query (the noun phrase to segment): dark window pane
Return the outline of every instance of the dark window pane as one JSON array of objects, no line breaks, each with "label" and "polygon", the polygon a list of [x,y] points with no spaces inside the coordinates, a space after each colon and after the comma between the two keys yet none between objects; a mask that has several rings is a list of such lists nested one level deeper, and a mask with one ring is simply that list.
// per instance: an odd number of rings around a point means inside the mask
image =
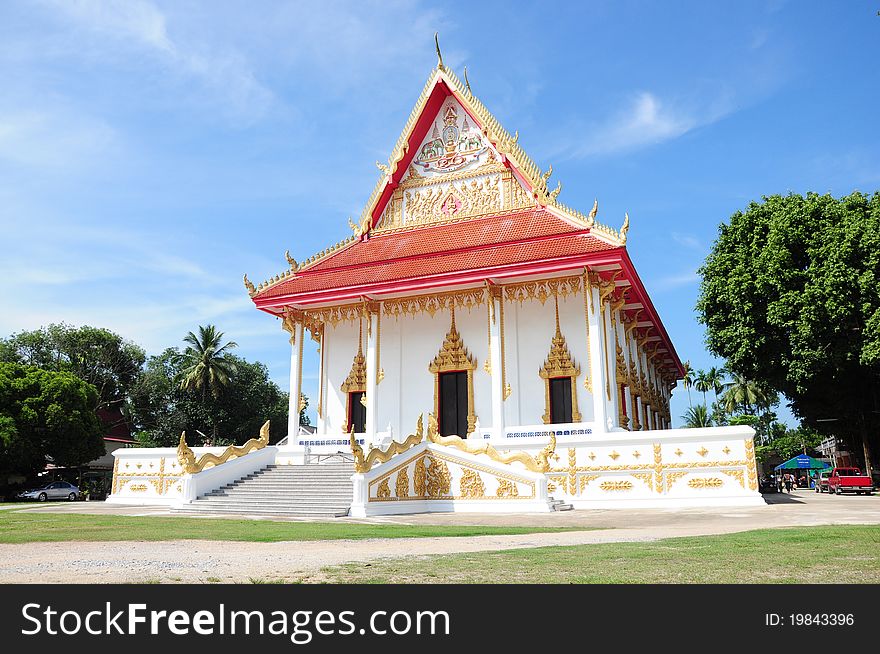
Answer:
[{"label": "dark window pane", "polygon": [[440,373],[439,424],[440,433],[444,436],[455,435],[463,438],[467,437],[467,417],[468,403],[467,372],[462,372]]},{"label": "dark window pane", "polygon": [[550,386],[551,423],[568,423],[572,422],[571,385],[572,381],[570,377],[549,379]]},{"label": "dark window pane", "polygon": [[361,401],[365,392],[351,392],[349,395],[349,430],[353,425],[355,433],[365,433],[366,408]]}]

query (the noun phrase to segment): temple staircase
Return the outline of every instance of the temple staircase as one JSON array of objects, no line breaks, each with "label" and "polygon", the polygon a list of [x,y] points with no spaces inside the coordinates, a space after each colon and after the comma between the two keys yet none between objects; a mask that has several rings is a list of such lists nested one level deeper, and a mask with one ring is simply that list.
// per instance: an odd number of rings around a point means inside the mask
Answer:
[{"label": "temple staircase", "polygon": [[549,499],[550,506],[552,511],[568,511],[573,510],[573,504],[566,503],[562,500],[556,500],[551,496],[547,499]]},{"label": "temple staircase", "polygon": [[302,465],[269,465],[232,483],[198,497],[195,501],[176,510],[189,513],[272,515],[324,518],[346,516],[352,501],[353,487],[350,477],[355,471],[352,463],[314,463]]}]

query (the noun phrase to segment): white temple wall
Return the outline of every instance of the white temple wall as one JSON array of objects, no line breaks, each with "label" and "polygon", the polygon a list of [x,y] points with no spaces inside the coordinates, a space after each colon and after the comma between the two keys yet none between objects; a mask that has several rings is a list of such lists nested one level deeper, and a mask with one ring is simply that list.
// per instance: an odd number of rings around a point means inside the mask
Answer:
[{"label": "white temple wall", "polygon": [[338,435],[342,433],[343,426],[347,419],[346,411],[347,407],[346,398],[340,387],[348,376],[351,369],[353,360],[358,348],[358,322],[340,322],[333,326],[329,324],[325,326],[325,339],[328,343],[327,355],[325,361],[326,373],[325,390],[326,434],[331,435]]},{"label": "white temple wall", "polygon": [[[394,318],[383,315],[382,330],[381,365],[385,371],[385,378],[379,386],[379,428],[385,430],[390,420],[394,428],[395,438],[412,433],[419,415],[434,412],[434,376],[429,370],[429,365],[440,350],[451,324],[449,311],[441,311],[432,316],[425,313]],[[465,345],[478,364],[473,376],[474,390],[474,411],[482,427],[491,425],[491,381],[483,368],[488,352],[486,306],[456,310],[456,325]],[[386,385],[393,376],[397,383]]]},{"label": "white temple wall", "polygon": [[[550,297],[543,305],[538,301],[529,301],[522,304],[507,302],[505,306],[505,336],[507,371],[507,381],[512,385],[512,394],[505,404],[505,417],[507,425],[537,425],[542,423],[542,417],[545,411],[545,382],[538,374],[549,353],[555,331],[554,301]],[[593,421],[592,397],[583,386],[584,377],[589,373],[589,360],[587,354],[586,324],[583,309],[583,298],[580,294],[559,299],[560,328],[575,363],[580,367],[581,373],[576,380],[578,409],[583,423]]]},{"label": "white temple wall", "polygon": [[[378,386],[377,431],[386,433],[390,424],[396,439],[402,439],[414,430],[418,416],[434,410],[434,377],[428,367],[440,350],[451,323],[449,311],[439,311],[432,316],[426,313],[393,317],[382,314],[380,330],[379,368],[384,370],[384,377]],[[504,404],[506,426],[540,425],[545,411],[545,383],[538,373],[550,350],[555,330],[554,304],[551,297],[544,304],[531,300],[523,303],[505,302],[505,356],[506,378],[513,392]],[[347,400],[340,387],[349,374],[358,345],[358,322],[340,322],[325,327],[324,434],[338,437],[346,421]],[[465,345],[478,364],[473,374],[475,414],[481,429],[492,428],[492,383],[483,366],[489,355],[486,306],[456,310],[456,325]],[[559,298],[560,327],[572,357],[581,371],[575,383],[581,422],[594,422],[592,397],[584,386],[584,379],[590,373],[582,295]],[[367,340],[365,322],[363,340]]]},{"label": "white temple wall", "polygon": [[402,336],[405,324],[403,320],[381,315],[379,367],[384,371],[384,378],[377,387],[379,400],[378,407],[377,429],[382,432],[387,431],[390,423],[395,439],[403,439],[408,432],[407,427],[402,420],[403,407],[401,401],[404,379],[402,372],[405,363],[402,346]]}]

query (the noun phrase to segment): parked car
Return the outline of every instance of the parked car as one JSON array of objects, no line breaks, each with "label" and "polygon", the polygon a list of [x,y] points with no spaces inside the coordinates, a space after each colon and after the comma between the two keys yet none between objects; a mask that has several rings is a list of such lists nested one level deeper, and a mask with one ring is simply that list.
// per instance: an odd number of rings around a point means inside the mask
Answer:
[{"label": "parked car", "polygon": [[849,468],[834,468],[831,473],[828,479],[828,491],[839,495],[849,491],[859,495],[865,493],[869,495],[873,493],[874,487],[871,478],[866,475],[858,468],[851,467]]},{"label": "parked car", "polygon": [[56,481],[39,488],[22,492],[17,495],[18,499],[31,499],[43,502],[52,499],[65,499],[70,501],[74,501],[80,497],[80,491],[78,487],[66,482],[60,481]]},{"label": "parked car", "polygon": [[828,479],[831,475],[831,471],[820,471],[815,479],[815,490],[817,493],[830,492],[828,486]]}]

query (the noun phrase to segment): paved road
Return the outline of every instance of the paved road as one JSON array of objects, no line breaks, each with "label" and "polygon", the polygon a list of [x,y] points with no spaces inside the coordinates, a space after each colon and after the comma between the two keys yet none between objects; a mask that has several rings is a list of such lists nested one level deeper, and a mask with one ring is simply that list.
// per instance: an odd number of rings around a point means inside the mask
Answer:
[{"label": "paved road", "polygon": [[[736,509],[595,510],[536,515],[493,514],[489,515],[437,514],[362,520],[356,522],[460,525],[467,524],[584,526],[594,530],[557,533],[499,536],[264,543],[207,541],[34,543],[22,545],[0,545],[0,583],[56,582],[83,583],[160,581],[164,582],[247,581],[251,578],[297,580],[320,580],[321,567],[349,562],[365,562],[379,558],[510,549],[546,546],[656,540],[660,538],[728,533],[765,528],[835,524],[880,524],[880,497],[818,495],[802,490],[791,495],[767,495],[767,506]],[[167,510],[78,503],[43,506],[31,510],[133,515],[165,515]]]}]

